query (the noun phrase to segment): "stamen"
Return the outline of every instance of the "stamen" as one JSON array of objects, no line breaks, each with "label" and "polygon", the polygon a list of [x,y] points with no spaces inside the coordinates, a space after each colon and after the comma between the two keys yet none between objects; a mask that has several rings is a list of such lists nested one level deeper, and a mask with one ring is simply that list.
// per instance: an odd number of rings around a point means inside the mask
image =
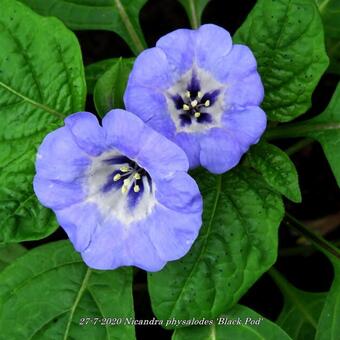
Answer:
[{"label": "stamen", "polygon": [[183,110],[187,111],[191,109],[190,108],[189,105],[185,104],[183,104]]},{"label": "stamen", "polygon": [[197,106],[198,102],[199,101],[195,100],[191,102],[191,106],[194,108]]},{"label": "stamen", "polygon": [[121,190],[123,194],[127,193],[128,189],[129,188],[125,185],[123,185],[121,189]]},{"label": "stamen", "polygon": [[202,92],[200,91],[198,91],[197,96],[200,100],[203,96]]},{"label": "stamen", "polygon": [[125,186],[128,186],[130,183],[130,179],[125,179],[123,182]]},{"label": "stamen", "polygon": [[136,180],[140,180],[141,179],[141,175],[139,173],[135,173],[134,177]]},{"label": "stamen", "polygon": [[210,105],[210,100],[206,100],[205,104],[204,102],[205,107],[209,107]]},{"label": "stamen", "polygon": [[137,193],[141,190],[140,189],[139,185],[135,185],[134,188],[134,192]]},{"label": "stamen", "polygon": [[185,93],[185,97],[190,98],[191,96],[191,95],[190,91],[186,91]]},{"label": "stamen", "polygon": [[125,172],[127,172],[131,169],[127,166],[124,166],[120,168],[120,171]]},{"label": "stamen", "polygon": [[120,174],[116,174],[113,179],[115,182],[121,179],[121,175]]},{"label": "stamen", "polygon": [[195,112],[194,114],[195,118],[199,118],[201,115],[201,113],[199,112]]}]

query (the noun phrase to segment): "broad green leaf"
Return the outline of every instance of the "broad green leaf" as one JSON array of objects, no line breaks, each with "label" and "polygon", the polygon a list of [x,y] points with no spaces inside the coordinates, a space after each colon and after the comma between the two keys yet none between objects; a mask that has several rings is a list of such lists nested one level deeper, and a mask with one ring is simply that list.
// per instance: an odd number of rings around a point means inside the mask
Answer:
[{"label": "broad green leaf", "polygon": [[83,109],[86,91],[81,53],[77,39],[58,19],[41,17],[19,2],[11,0],[0,0],[1,11],[0,22],[0,139],[0,242],[13,242],[43,238],[54,231],[57,226],[53,213],[39,204],[34,194],[32,186],[36,149],[46,134],[62,124],[65,116]]},{"label": "broad green leaf", "polygon": [[3,269],[17,258],[21,256],[26,252],[26,248],[25,248],[19,244],[11,244],[7,245],[0,245],[0,271]]},{"label": "broad green leaf", "polygon": [[313,0],[259,0],[235,35],[234,42],[248,45],[256,56],[259,71],[265,87],[265,97],[262,106],[270,120],[285,122],[291,120],[305,112],[311,105],[311,96],[320,78],[327,68],[328,64],[328,58],[325,51],[323,27],[317,6]]},{"label": "broad green leaf", "polygon": [[204,10],[210,0],[178,0],[182,5],[184,7],[187,14],[189,18],[190,22],[192,28],[198,28],[201,24],[201,18]]},{"label": "broad green leaf", "polygon": [[[227,313],[218,318],[213,325],[187,327],[175,330],[172,340],[224,340],[228,339],[239,340],[254,340],[258,339],[263,340],[287,340],[291,339],[279,326],[252,310],[242,305],[237,305]],[[232,322],[235,324],[229,323],[227,322]]]},{"label": "broad green leaf", "polygon": [[153,311],[158,318],[164,320],[174,318],[178,320],[199,319],[211,319],[216,317],[232,307],[257,279],[274,263],[277,253],[277,230],[283,215],[283,207],[280,195],[268,190],[266,185],[259,176],[249,169],[241,167],[220,176],[215,176],[202,171],[202,176],[196,176],[204,201],[203,225],[198,238],[189,252],[185,257],[178,261],[168,263],[162,271],[155,273],[149,273],[148,280]]},{"label": "broad green leaf", "polygon": [[315,340],[338,340],[340,332],[340,259],[333,256],[329,254],[327,254],[333,265],[334,271],[334,279],[332,285],[328,294],[326,298],[325,303],[320,316],[319,320]]},{"label": "broad green leaf", "polygon": [[106,30],[115,32],[124,39],[131,49],[136,55],[145,49],[146,45],[139,22],[139,13],[147,0],[54,0],[20,0],[42,15],[49,16],[55,16],[62,20],[69,28],[76,30]]},{"label": "broad green leaf", "polygon": [[251,148],[248,154],[248,160],[251,166],[262,175],[264,179],[268,184],[268,185],[294,202],[301,202],[301,194],[298,181],[298,175],[295,167],[288,155],[276,146],[263,142],[261,142]]},{"label": "broad green leaf", "polygon": [[132,59],[124,59],[120,58],[99,78],[95,86],[94,91],[94,100],[97,111],[99,115],[103,116],[110,110],[114,108],[124,108],[123,96],[124,94],[129,75],[132,69],[134,60]]},{"label": "broad green leaf", "polygon": [[[7,339],[134,339],[134,326],[123,325],[109,325],[110,318],[134,318],[131,286],[132,282],[132,272],[130,268],[125,268],[113,271],[102,271],[92,270],[86,266],[68,241],[60,241],[33,249],[18,259],[0,273],[0,320],[1,338]],[[89,323],[80,325],[81,318],[90,318]],[[94,325],[95,318],[99,319]]]},{"label": "broad green leaf", "polygon": [[325,31],[327,51],[331,62],[329,71],[335,73],[340,74],[340,24],[339,26],[340,18],[340,4],[339,0],[316,0],[323,22]]},{"label": "broad green leaf", "polygon": [[[114,58],[110,59],[106,59],[89,65],[85,67],[85,74],[87,86],[87,90],[89,94],[93,94],[94,88],[96,83],[101,76],[120,60],[120,58]],[[126,58],[128,59],[123,59],[131,63],[132,65],[135,59],[136,58]]]},{"label": "broad green leaf", "polygon": [[284,307],[276,323],[283,328],[294,340],[299,340],[314,339],[317,327],[319,317],[327,295],[327,293],[314,293],[302,291],[293,286],[279,273],[271,269],[270,273],[280,289],[284,297]]}]

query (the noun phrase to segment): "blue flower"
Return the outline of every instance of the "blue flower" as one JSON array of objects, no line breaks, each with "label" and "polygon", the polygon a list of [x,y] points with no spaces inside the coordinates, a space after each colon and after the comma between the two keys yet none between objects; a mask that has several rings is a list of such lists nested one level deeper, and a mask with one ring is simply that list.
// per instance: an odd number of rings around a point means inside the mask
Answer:
[{"label": "blue flower", "polygon": [[127,109],[133,112],[149,125],[179,145],[187,154],[191,168],[201,165],[214,173],[222,173],[237,165],[243,155],[253,143],[257,143],[266,126],[266,116],[259,106],[263,99],[264,93],[255,58],[249,48],[243,45],[233,45],[229,32],[215,25],[209,24],[201,26],[198,30],[180,29],[166,35],[159,39],[155,47],[144,51],[137,58],[132,72],[130,76],[124,98]]},{"label": "blue flower", "polygon": [[159,271],[167,262],[180,258],[187,253],[197,236],[201,225],[202,201],[197,184],[186,172],[189,166],[185,153],[176,145],[146,125],[136,116],[124,110],[112,110],[104,117],[101,127],[93,114],[86,112],[77,113],[66,118],[64,126],[47,135],[40,147],[37,155],[34,188],[36,195],[43,205],[54,210],[60,225],[64,228],[77,251],[81,254],[88,266],[97,269],[114,269],[121,266],[133,265],[149,271]]}]

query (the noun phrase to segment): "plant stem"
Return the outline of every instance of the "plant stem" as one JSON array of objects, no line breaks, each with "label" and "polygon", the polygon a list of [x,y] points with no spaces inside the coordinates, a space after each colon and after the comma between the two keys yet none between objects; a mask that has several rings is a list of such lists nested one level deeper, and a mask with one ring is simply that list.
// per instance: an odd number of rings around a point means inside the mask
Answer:
[{"label": "plant stem", "polygon": [[197,16],[197,13],[195,7],[195,0],[190,0],[190,4],[191,18],[191,25],[193,29],[197,29],[199,26],[199,20]]},{"label": "plant stem", "polygon": [[285,151],[289,156],[292,155],[297,152],[314,142],[315,141],[309,138],[305,138],[294,144],[285,150]]},{"label": "plant stem", "polygon": [[306,122],[301,122],[293,124],[281,125],[277,127],[270,129],[266,132],[265,137],[268,139],[291,138],[301,137],[308,136],[310,133],[323,131],[328,130],[340,130],[340,123],[336,122],[332,123],[311,123],[308,121],[304,121]]},{"label": "plant stem", "polygon": [[340,259],[340,250],[333,245],[322,237],[311,231],[311,229],[305,226],[294,217],[288,213],[286,211],[285,220],[286,224],[291,227],[297,231],[313,243],[316,247],[321,248],[321,250],[325,251],[339,259]]},{"label": "plant stem", "polygon": [[[309,244],[307,244],[305,245],[297,246],[284,248],[279,250],[279,256],[284,256],[282,257],[291,256],[296,256],[313,253],[316,250],[314,246]],[[333,241],[333,245],[337,247],[340,247],[340,240],[338,240],[334,242]]]}]

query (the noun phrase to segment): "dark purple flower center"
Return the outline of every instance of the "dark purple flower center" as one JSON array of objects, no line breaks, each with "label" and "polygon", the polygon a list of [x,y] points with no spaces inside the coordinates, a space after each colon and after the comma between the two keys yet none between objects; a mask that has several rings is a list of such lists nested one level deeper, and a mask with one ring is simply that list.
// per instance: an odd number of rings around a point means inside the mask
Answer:
[{"label": "dark purple flower center", "polygon": [[190,82],[187,85],[184,95],[176,94],[172,96],[176,109],[180,111],[179,113],[180,123],[182,127],[186,125],[191,125],[193,120],[196,120],[197,123],[210,123],[214,120],[210,113],[206,112],[207,108],[212,107],[216,102],[221,91],[218,89],[209,92],[203,93],[201,91],[201,85],[199,80],[195,72],[193,70]]},{"label": "dark purple flower center", "polygon": [[112,165],[113,169],[111,174],[108,177],[106,184],[102,188],[102,192],[107,193],[113,189],[117,190],[121,190],[122,195],[126,195],[130,207],[135,207],[142,197],[145,189],[146,184],[151,192],[152,188],[152,181],[150,176],[146,170],[140,167],[137,163],[122,155],[120,156],[116,156],[109,159],[103,160],[107,164]]}]

